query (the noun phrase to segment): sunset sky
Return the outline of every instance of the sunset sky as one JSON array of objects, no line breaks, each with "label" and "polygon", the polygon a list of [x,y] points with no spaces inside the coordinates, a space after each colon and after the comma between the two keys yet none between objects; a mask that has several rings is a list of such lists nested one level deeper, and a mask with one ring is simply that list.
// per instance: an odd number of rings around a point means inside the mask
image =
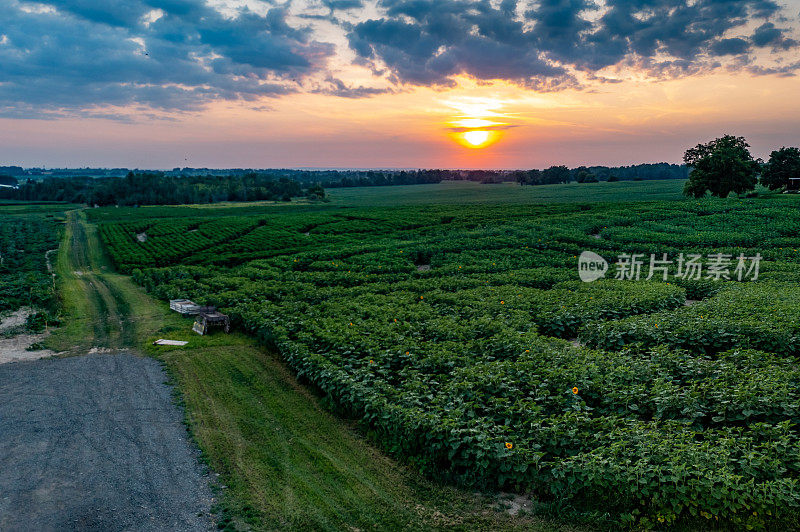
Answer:
[{"label": "sunset sky", "polygon": [[540,1],[404,0],[205,1],[201,0],[71,0],[31,2],[0,0],[0,165],[44,166],[205,167],[352,167],[541,168],[556,164],[629,164],[660,161],[679,162],[685,148],[726,133],[746,136],[757,156],[766,157],[771,149],[800,142],[800,0],[777,3],[770,0],[544,0]]}]

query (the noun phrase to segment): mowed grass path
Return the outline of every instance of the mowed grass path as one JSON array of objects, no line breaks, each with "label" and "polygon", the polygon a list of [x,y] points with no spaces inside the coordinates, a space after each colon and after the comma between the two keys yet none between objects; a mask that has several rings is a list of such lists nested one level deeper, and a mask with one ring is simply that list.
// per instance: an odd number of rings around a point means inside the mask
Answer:
[{"label": "mowed grass path", "polygon": [[113,271],[98,239],[96,227],[86,222],[84,212],[79,210],[68,211],[64,234],[56,259],[54,268],[59,280],[59,293],[67,318],[65,325],[55,331],[45,342],[46,347],[58,352],[80,354],[91,348],[119,349],[137,347],[143,338],[152,335],[159,323],[168,317],[168,311],[154,304],[140,287],[134,285],[129,278]]},{"label": "mowed grass path", "polygon": [[[219,525],[229,530],[515,530],[568,530],[572,527],[526,515],[512,516],[494,507],[503,501],[432,483],[378,451],[348,422],[326,411],[315,394],[300,384],[276,355],[265,350],[252,339],[240,333],[199,336],[190,331],[191,320],[172,313],[164,302],[153,300],[127,277],[113,272],[97,236],[96,228],[87,222],[81,211],[71,212],[57,264],[65,307],[70,314],[69,323],[50,338],[51,346],[71,349],[100,345],[138,349],[161,360],[176,383],[176,395],[184,406],[187,425],[211,470],[219,474]],[[151,344],[157,337],[189,341],[186,347],[156,347]]]}]

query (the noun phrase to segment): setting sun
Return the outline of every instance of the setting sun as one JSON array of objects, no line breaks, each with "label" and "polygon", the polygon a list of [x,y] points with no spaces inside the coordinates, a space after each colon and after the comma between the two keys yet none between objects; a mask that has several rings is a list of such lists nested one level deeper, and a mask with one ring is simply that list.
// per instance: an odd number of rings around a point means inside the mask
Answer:
[{"label": "setting sun", "polygon": [[482,147],[487,144],[490,137],[490,131],[473,130],[473,131],[464,132],[463,136],[468,145],[472,147]]},{"label": "setting sun", "polygon": [[448,124],[451,138],[466,148],[475,149],[488,147],[500,139],[504,131],[514,126],[508,123],[506,114],[501,111],[505,104],[502,100],[495,98],[462,98],[444,102],[449,106],[459,111]]}]

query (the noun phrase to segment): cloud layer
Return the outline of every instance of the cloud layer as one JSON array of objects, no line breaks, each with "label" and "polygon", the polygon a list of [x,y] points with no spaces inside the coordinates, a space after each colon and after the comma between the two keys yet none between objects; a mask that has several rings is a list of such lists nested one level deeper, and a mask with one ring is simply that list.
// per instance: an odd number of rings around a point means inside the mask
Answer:
[{"label": "cloud layer", "polygon": [[[591,78],[604,69],[634,68],[656,77],[675,77],[722,67],[755,65],[757,52],[764,49],[774,53],[795,48],[798,42],[788,36],[790,27],[779,27],[769,20],[784,20],[779,5],[770,0],[606,0],[604,4],[585,0],[542,0],[532,3],[503,0],[499,2],[480,0],[381,0],[377,3],[384,10],[385,16],[355,24],[348,35],[350,45],[360,59],[377,71],[385,66],[395,82],[430,85],[450,85],[455,75],[466,75],[480,79],[504,79],[540,88],[559,88],[576,84],[578,75],[584,73]],[[726,65],[719,58],[737,56],[736,60]]]},{"label": "cloud layer", "polygon": [[218,99],[248,99],[285,94],[298,89],[297,80],[323,69],[327,60],[334,52],[333,46],[316,40],[308,28],[289,26],[284,7],[274,6],[261,15],[242,7],[230,18],[200,0],[43,0],[36,3],[0,0],[0,105],[5,115],[38,116],[97,107],[141,105],[146,108],[173,110],[192,110]]},{"label": "cloud layer", "polygon": [[[113,107],[143,110],[193,111],[217,100],[253,100],[305,90],[353,98],[366,97],[410,86],[454,86],[457,76],[468,76],[481,81],[506,80],[539,90],[558,90],[599,81],[616,81],[615,73],[633,71],[657,78],[686,76],[718,69],[740,70],[755,74],[793,75],[800,65],[795,59],[798,0],[783,8],[771,0],[552,0],[311,0],[282,3],[258,0],[251,10],[242,3],[212,7],[206,0],[0,0],[0,115],[34,117],[80,113],[107,113]],[[356,65],[370,69],[376,86],[350,85],[340,80],[330,63],[354,53]],[[337,30],[344,44],[337,49],[335,36],[318,32],[318,20]]]}]

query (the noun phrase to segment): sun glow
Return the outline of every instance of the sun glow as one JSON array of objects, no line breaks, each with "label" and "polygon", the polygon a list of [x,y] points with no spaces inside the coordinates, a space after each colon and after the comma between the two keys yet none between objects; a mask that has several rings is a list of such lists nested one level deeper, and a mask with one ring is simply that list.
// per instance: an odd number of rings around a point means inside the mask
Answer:
[{"label": "sun glow", "polygon": [[478,118],[466,118],[458,120],[451,123],[455,126],[467,129],[479,128],[486,127],[490,127],[496,125],[496,123],[489,120]]},{"label": "sun glow", "polygon": [[455,116],[448,124],[451,138],[463,146],[472,149],[484,148],[493,144],[500,139],[504,131],[514,126],[503,120],[506,116],[499,110],[504,106],[500,100],[481,98],[471,98],[464,100],[452,101],[447,103],[459,111],[459,115]]},{"label": "sun glow", "polygon": [[477,148],[482,147],[487,144],[491,136],[489,131],[479,130],[471,130],[463,133],[463,137],[466,142],[469,146]]}]

